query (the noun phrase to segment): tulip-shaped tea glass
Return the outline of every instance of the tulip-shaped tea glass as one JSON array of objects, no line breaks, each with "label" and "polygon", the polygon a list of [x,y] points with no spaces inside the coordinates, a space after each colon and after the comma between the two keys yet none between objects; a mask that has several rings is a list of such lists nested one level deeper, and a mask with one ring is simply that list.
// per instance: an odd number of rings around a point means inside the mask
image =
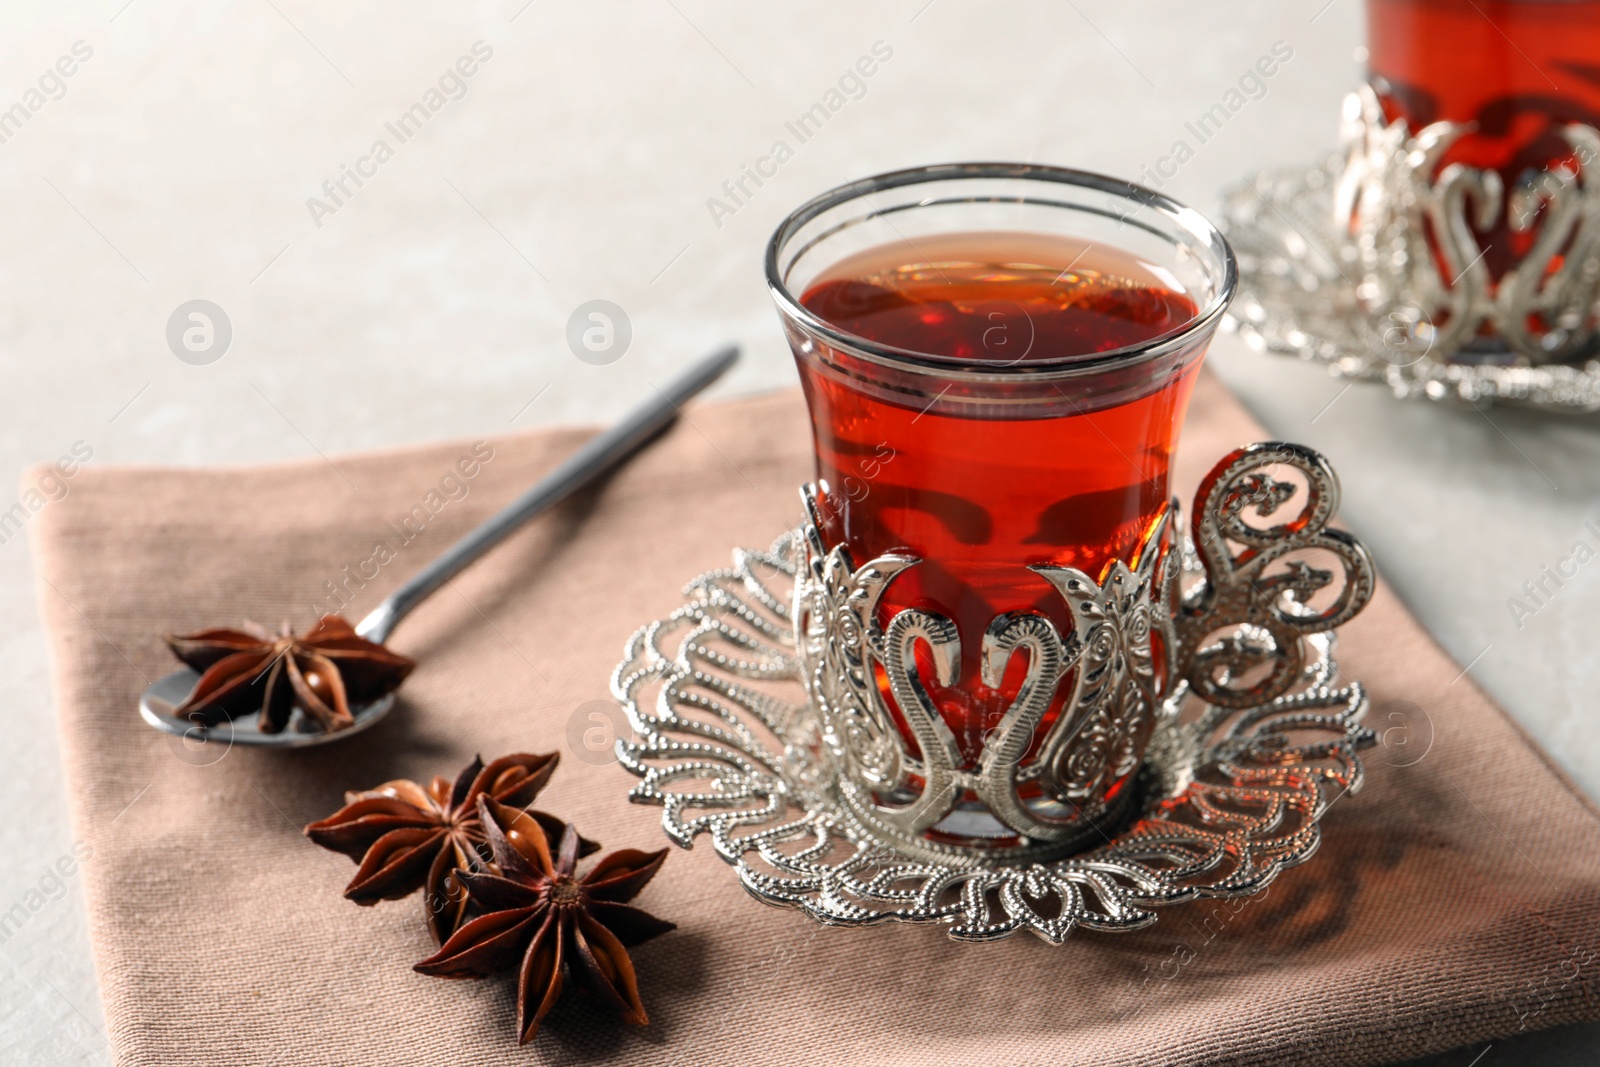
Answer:
[{"label": "tulip-shaped tea glass", "polygon": [[1176,610],[1169,465],[1200,362],[1235,287],[1234,259],[1222,235],[1198,213],[1148,189],[1094,174],[1036,165],[962,164],[903,170],[844,185],[803,205],[779,226],[767,251],[766,275],[798,364],[814,432],[817,482],[807,489],[810,546],[797,613],[808,685],[850,809],[878,833],[945,857],[1064,852],[1093,840],[1129,811],[1145,746],[1174,679],[1160,613]]}]

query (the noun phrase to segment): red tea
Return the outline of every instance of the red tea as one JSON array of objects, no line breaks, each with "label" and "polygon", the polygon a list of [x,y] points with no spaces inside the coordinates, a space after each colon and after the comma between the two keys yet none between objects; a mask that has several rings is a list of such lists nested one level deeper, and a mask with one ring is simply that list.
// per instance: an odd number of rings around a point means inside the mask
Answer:
[{"label": "red tea", "polygon": [[[1062,379],[1046,399],[1015,408],[962,405],[958,380],[933,396],[868,387],[849,372],[848,358],[834,352],[827,369],[808,357],[799,360],[815,433],[825,541],[848,545],[857,565],[886,552],[909,552],[924,561],[895,578],[884,599],[885,616],[911,606],[934,611],[955,621],[962,641],[962,675],[956,687],[928,687],[970,763],[1014,697],[1026,664],[1017,656],[998,691],[980,684],[980,641],[997,614],[1032,610],[1048,616],[1064,636],[1073,628],[1060,596],[1027,566],[1044,563],[1075,567],[1098,579],[1113,559],[1130,564],[1169,500],[1168,465],[1200,359],[1173,360],[1161,374],[1143,370],[1136,386],[1097,397],[1090,379]],[[1010,233],[965,233],[897,242],[846,258],[814,280],[800,299],[805,308],[843,331],[896,349],[1024,376],[1042,361],[1095,356],[1178,332],[1198,314],[1195,302],[1165,270],[1129,254],[1064,238]],[[1036,741],[1059,709],[1060,693]]]}]

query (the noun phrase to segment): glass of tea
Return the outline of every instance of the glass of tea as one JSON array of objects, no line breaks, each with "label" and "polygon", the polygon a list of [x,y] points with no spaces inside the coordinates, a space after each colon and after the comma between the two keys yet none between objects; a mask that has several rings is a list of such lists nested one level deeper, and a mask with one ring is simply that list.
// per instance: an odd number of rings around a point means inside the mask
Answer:
[{"label": "glass of tea", "polygon": [[[1600,161],[1581,158],[1560,131],[1571,122],[1600,128],[1600,0],[1366,0],[1368,67],[1389,120],[1404,118],[1413,133],[1438,120],[1471,125],[1471,130],[1449,148],[1442,161],[1498,172],[1507,191],[1547,170],[1577,170]],[[1507,209],[1482,237],[1485,263],[1496,280],[1517,265],[1538,237],[1537,229]]]},{"label": "glass of tea", "polygon": [[[954,684],[941,686],[921,649],[916,670],[970,769],[1015,698],[1026,671],[1026,656],[1013,657],[996,685],[985,684],[981,652],[987,628],[1005,613],[1030,612],[1046,616],[1064,637],[1074,629],[1063,597],[1031,566],[1056,564],[1102,579],[1116,560],[1133,567],[1170,504],[1170,461],[1203,354],[1232,294],[1236,268],[1223,236],[1197,212],[1126,181],[1051,166],[963,163],[899,171],[843,185],[804,204],[778,227],[767,252],[766,273],[801,375],[814,433],[818,525],[826,546],[845,545],[856,567],[887,553],[909,554],[921,561],[896,575],[879,603],[884,620],[910,607],[952,620],[960,635],[960,664]],[[1134,766],[1107,767],[1089,796],[1047,798],[1059,819],[1094,818],[1128,788],[1146,736],[1137,739]],[[933,834],[961,844],[1007,836],[994,820],[955,812]],[[1072,683],[1065,675],[1035,733],[1034,746],[1052,729]],[[912,751],[916,742],[886,691],[885,699]],[[1157,655],[1158,692],[1169,684]]]}]

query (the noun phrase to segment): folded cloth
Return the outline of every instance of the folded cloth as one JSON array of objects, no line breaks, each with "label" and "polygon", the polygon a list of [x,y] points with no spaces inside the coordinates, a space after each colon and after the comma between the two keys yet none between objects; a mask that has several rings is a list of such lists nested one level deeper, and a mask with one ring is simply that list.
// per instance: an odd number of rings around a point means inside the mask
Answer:
[{"label": "folded cloth", "polygon": [[[418,897],[360,908],[340,896],[354,865],[307,842],[299,827],[340,807],[344,790],[456,772],[477,754],[560,751],[563,763],[538,803],[609,847],[660,848],[659,810],[625,801],[634,780],[594,740],[608,728],[608,677],[633,629],[676,608],[687,579],[727,562],[734,546],[763,547],[800,517],[796,487],[810,475],[809,433],[796,392],[692,408],[686,420],[615,476],[516,534],[403,622],[390,644],[420,662],[392,715],[366,734],[301,752],[196,746],[149,729],[136,711],[142,688],[174,667],[159,635],[254,619],[269,626],[337,609],[356,620],[415,569],[570,453],[587,434],[566,430],[242,470],[87,469],[31,523],[90,927],[111,1042],[123,1065],[652,1063],[1092,1064],[1368,1064],[1600,1015],[1593,975],[1600,952],[1600,826],[1595,808],[1439,648],[1386,588],[1340,638],[1343,673],[1367,684],[1383,746],[1368,751],[1366,788],[1332,805],[1321,852],[1250,900],[1172,906],[1148,929],[1118,936],[1080,932],[1059,948],[1025,935],[983,947],[949,942],[939,928],[831,929],[751,900],[713,849],[676,850],[636,902],[679,928],[633,951],[651,1024],[634,1030],[575,993],[554,1011],[531,1047],[516,1048],[514,977],[445,982],[410,970],[433,950]],[[1216,380],[1201,380],[1180,451],[1180,495],[1225,451],[1265,435]]]}]

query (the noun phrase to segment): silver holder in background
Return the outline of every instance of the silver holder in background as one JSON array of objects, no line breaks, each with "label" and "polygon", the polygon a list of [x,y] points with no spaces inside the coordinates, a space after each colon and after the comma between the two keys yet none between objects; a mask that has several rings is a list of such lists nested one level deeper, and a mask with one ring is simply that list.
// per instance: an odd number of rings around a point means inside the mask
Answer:
[{"label": "silver holder in background", "polygon": [[[1321,455],[1299,446],[1269,442],[1238,450],[1217,465],[1199,489],[1188,539],[1172,536],[1175,515],[1160,523],[1132,567],[1116,561],[1097,580],[1068,568],[1035,568],[1066,600],[1074,628],[1064,636],[1037,612],[1004,614],[983,635],[983,674],[996,685],[1011,657],[1026,649],[1028,677],[974,766],[963,765],[910,660],[913,644],[926,643],[936,672],[948,683],[959,658],[954,624],[932,612],[907,608],[880,622],[881,593],[915,558],[888,555],[855,568],[842,546],[825,547],[814,523],[786,535],[768,552],[736,550],[733,568],[705,574],[687,586],[685,606],[636,632],[611,683],[636,736],[617,742],[621,763],[640,778],[631,799],[661,806],[667,837],[686,849],[704,834],[751,894],[769,904],[801,908],[824,924],[943,923],[955,940],[992,941],[1026,928],[1055,943],[1079,926],[1113,932],[1150,924],[1160,904],[1250,895],[1316,850],[1327,805],[1363,780],[1357,749],[1371,743],[1360,684],[1338,681],[1332,630],[1362,609],[1374,591],[1372,562],[1358,541],[1328,526],[1338,504],[1338,482]],[[1055,724],[1030,756],[1030,743],[1049,694],[1064,683],[1071,688]],[[895,727],[877,679],[882,676],[918,742],[914,752]],[[1103,798],[1106,782],[1136,770],[1125,812]],[[1001,847],[964,843],[987,822],[1012,842]]]},{"label": "silver holder in background", "polygon": [[[1440,121],[1413,133],[1403,121],[1387,122],[1374,87],[1364,85],[1346,101],[1342,154],[1309,167],[1279,168],[1258,173],[1225,193],[1224,228],[1239,260],[1240,287],[1226,323],[1259,349],[1324,363],[1336,376],[1385,382],[1397,396],[1473,402],[1499,401],[1568,412],[1600,411],[1600,183],[1600,131],[1575,123],[1561,131],[1583,165],[1576,173],[1553,170],[1527,175],[1509,190],[1497,172],[1440,162],[1451,146],[1472,128]],[[1527,255],[1496,282],[1490,274],[1478,233],[1499,225],[1532,238]]]}]

